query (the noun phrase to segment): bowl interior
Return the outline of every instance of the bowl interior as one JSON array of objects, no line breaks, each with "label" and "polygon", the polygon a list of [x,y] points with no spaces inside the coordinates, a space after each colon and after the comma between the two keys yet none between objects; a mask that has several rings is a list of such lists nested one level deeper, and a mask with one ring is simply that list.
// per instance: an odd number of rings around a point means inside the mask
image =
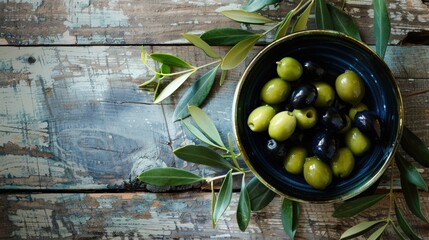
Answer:
[{"label": "bowl interior", "polygon": [[[402,128],[402,102],[396,82],[386,64],[371,50],[367,46],[340,33],[316,30],[302,32],[290,35],[271,44],[261,51],[253,60],[247,68],[237,87],[234,102],[233,114],[234,118],[234,132],[240,150],[246,163],[259,179],[273,190],[280,194],[297,201],[312,202],[330,202],[348,199],[364,191],[380,177],[386,169],[396,149],[396,144],[400,136]],[[368,107],[376,112],[382,120],[384,131],[380,142],[374,145],[371,151],[364,156],[356,158],[356,163],[353,173],[348,178],[339,180],[334,178],[332,183],[326,190],[317,190],[306,184],[303,177],[287,173],[283,168],[281,162],[269,158],[265,145],[268,137],[260,133],[254,133],[247,127],[247,118],[251,111],[261,104],[259,97],[260,88],[270,79],[276,77],[276,62],[286,56],[294,57],[301,62],[312,60],[323,63],[329,75],[337,76],[347,69],[352,70],[359,74],[365,83],[365,97],[363,101]]]}]

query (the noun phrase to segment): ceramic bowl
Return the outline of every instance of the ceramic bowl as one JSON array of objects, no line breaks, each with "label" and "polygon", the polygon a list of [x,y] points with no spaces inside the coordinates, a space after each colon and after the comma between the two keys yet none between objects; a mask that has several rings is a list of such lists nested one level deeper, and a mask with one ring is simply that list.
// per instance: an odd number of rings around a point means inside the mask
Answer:
[{"label": "ceramic bowl", "polygon": [[[377,182],[387,168],[394,157],[402,132],[403,106],[402,100],[397,83],[391,71],[385,63],[371,48],[359,41],[338,32],[321,30],[310,30],[291,34],[268,45],[256,55],[247,67],[237,86],[233,103],[233,128],[238,147],[246,164],[259,180],[276,193],[296,201],[305,202],[322,203],[342,201],[353,197],[361,193]],[[247,125],[247,119],[251,111],[262,104],[259,96],[262,86],[269,80],[277,76],[276,67],[276,62],[286,56],[292,57],[303,63],[309,60],[321,62],[330,76],[337,76],[347,70],[353,70],[364,80],[366,93],[363,102],[381,118],[384,131],[379,141],[373,141],[371,150],[361,157],[356,157],[354,170],[348,178],[340,179],[333,178],[332,182],[325,190],[318,190],[308,185],[303,176],[294,175],[285,171],[282,162],[273,160],[268,153],[266,146],[268,134],[252,132]]]}]

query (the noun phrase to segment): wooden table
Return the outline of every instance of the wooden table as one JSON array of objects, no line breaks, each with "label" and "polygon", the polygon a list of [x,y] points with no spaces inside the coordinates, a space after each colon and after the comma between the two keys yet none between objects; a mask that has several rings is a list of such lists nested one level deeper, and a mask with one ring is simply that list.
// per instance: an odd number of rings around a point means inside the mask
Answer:
[{"label": "wooden table", "polygon": [[[231,205],[214,230],[211,226],[210,214],[211,194],[204,185],[185,188],[180,191],[147,186],[134,179],[143,170],[158,166],[173,166],[191,170],[204,175],[216,174],[215,170],[184,162],[174,157],[171,149],[198,142],[180,123],[171,121],[176,102],[193,80],[161,104],[152,103],[153,92],[139,90],[138,85],[152,76],[140,62],[140,46],[144,45],[148,52],[162,52],[176,54],[196,65],[206,64],[209,60],[199,49],[187,44],[179,34],[188,32],[198,34],[215,27],[241,27],[219,14],[221,10],[239,8],[246,0],[204,0],[188,1],[180,0],[134,1],[126,0],[60,1],[54,0],[36,1],[0,0],[0,141],[0,239],[147,239],[182,238],[271,239],[286,238],[280,219],[281,198],[277,196],[268,207],[252,215],[252,219],[246,232],[240,231],[234,217],[239,194],[234,193]],[[429,47],[402,41],[409,32],[429,31],[429,6],[421,1],[390,0],[388,5],[392,24],[391,46],[387,49],[386,60],[398,81],[405,101],[405,124],[429,145],[429,94],[409,95],[413,93],[429,89]],[[302,204],[297,239],[337,239],[348,228],[364,220],[384,218],[388,211],[388,205],[382,202],[369,211],[349,219],[336,219],[331,216],[336,204]],[[244,64],[230,72],[223,87],[216,86],[203,108],[214,120],[225,140],[231,129],[231,109],[233,91],[250,58]],[[346,5],[356,19],[365,42],[373,46],[371,0],[350,2]],[[406,215],[418,235],[429,238],[429,227],[406,211]],[[262,14],[279,20],[292,7],[289,1]],[[422,193],[422,209],[429,217],[429,193]],[[386,191],[389,174],[385,174],[377,191]],[[389,227],[382,239],[396,239],[394,231]],[[230,47],[214,47],[217,52],[224,55]],[[428,169],[420,168],[428,184],[429,180]],[[263,31],[261,26],[251,26],[250,30]],[[257,46],[251,54],[256,54],[264,46]],[[405,208],[405,201],[399,196],[399,205]],[[268,36],[261,44],[270,41],[273,36]]]}]

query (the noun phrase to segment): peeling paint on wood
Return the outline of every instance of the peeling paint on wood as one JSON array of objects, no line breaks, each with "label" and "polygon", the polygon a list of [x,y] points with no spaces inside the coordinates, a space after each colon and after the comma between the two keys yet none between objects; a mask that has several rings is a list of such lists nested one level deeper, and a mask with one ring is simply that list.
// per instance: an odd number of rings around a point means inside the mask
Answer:
[{"label": "peeling paint on wood", "polygon": [[[0,20],[2,24],[0,28],[0,39],[5,39],[7,44],[22,45],[79,44],[158,44],[163,43],[174,44],[187,42],[180,38],[181,33],[196,32],[200,33],[215,27],[240,27],[240,25],[222,16],[219,12],[228,9],[239,9],[247,1],[241,0],[223,1],[173,1],[169,0],[153,1],[140,1],[120,0],[108,1],[104,0],[88,1],[71,1],[59,2],[55,0],[33,1],[8,1],[2,0],[0,4]],[[391,42],[396,45],[411,30],[428,30],[429,7],[418,0],[394,0],[389,2],[388,6],[392,24],[392,33]],[[368,43],[374,43],[372,24],[373,13],[371,0],[363,1],[347,1],[346,10],[352,14],[360,28],[364,40]],[[278,8],[262,11],[263,14],[274,19],[280,19],[295,5],[289,1],[283,1]],[[341,5],[341,1],[334,1],[337,5]],[[257,26],[252,26],[257,30],[261,29]],[[309,26],[314,29],[314,22]],[[5,43],[1,40],[0,45]]]},{"label": "peeling paint on wood", "polygon": [[[118,238],[157,239],[161,238],[176,239],[180,238],[205,239],[211,238],[222,239],[282,239],[286,238],[280,217],[281,197],[276,197],[273,202],[264,209],[252,214],[250,224],[245,232],[241,232],[238,228],[235,215],[239,194],[234,192],[231,204],[218,223],[216,229],[212,229],[210,210],[211,197],[209,192],[192,192],[164,194],[142,193],[66,194],[34,194],[0,195],[0,210],[7,210],[8,214],[1,217],[6,220],[0,221],[0,236],[17,239],[62,239],[87,238],[107,239]],[[346,220],[331,217],[335,204],[302,204],[297,235],[297,239],[339,239],[340,234],[350,227],[364,220],[384,219],[388,213],[388,204],[383,203],[376,204],[377,211],[368,211]],[[418,235],[423,236],[427,231],[425,223],[415,218],[408,219]],[[423,192],[422,201],[423,212],[428,212],[428,194]],[[396,236],[392,228],[388,228],[382,237],[395,240]],[[402,196],[398,194],[396,202],[400,208],[404,208],[406,204]]]}]

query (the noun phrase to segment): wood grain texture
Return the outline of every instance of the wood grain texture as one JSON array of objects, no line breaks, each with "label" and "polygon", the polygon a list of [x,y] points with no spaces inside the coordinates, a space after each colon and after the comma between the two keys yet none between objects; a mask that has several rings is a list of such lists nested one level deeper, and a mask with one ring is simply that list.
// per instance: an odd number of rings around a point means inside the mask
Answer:
[{"label": "wood grain texture", "polygon": [[[187,169],[205,176],[216,173],[214,170],[187,163],[175,158],[171,152],[172,149],[189,144],[200,143],[183,126],[180,122],[173,123],[172,118],[175,106],[181,95],[197,76],[204,73],[200,71],[172,96],[160,104],[152,104],[153,92],[138,89],[138,84],[151,77],[140,61],[140,47],[91,46],[93,47],[0,47],[0,94],[3,104],[0,105],[0,162],[4,167],[0,169],[0,188],[9,189],[125,189],[124,183],[134,178],[143,170],[159,166],[175,166]],[[428,69],[418,66],[429,66],[429,46],[420,47],[392,47],[388,49],[386,60],[397,79],[404,95],[429,88]],[[227,134],[232,132],[231,112],[234,89],[246,65],[242,65],[229,73],[228,78],[222,87],[217,81],[208,101],[202,106],[218,127],[225,142]],[[428,93],[404,98],[405,110],[405,123],[423,139],[425,143],[429,143],[429,129],[427,123],[429,98]],[[210,61],[201,50],[192,47],[158,46],[146,50],[176,54],[198,66]],[[225,47],[219,47],[215,50],[223,54],[229,49]],[[154,192],[169,190],[154,188]],[[425,179],[429,179],[428,172],[424,171]],[[252,54],[262,49],[258,46]]]},{"label": "wood grain texture", "polygon": [[[180,36],[181,33],[201,33],[214,27],[241,27],[236,23],[231,21],[221,15],[220,11],[228,9],[239,9],[247,0],[199,0],[193,1],[177,0],[173,1],[169,0],[145,1],[117,0],[113,1],[103,0],[66,1],[46,0],[28,1],[10,0],[0,2],[0,44],[24,45],[91,44],[168,44],[186,43]],[[429,8],[422,1],[408,0],[392,0],[388,2],[389,15],[391,19],[392,30],[391,43],[396,44],[411,31],[429,30]],[[373,13],[371,0],[362,1],[348,1],[345,8],[355,19],[365,42],[374,44],[372,25]],[[289,1],[284,1],[278,6],[262,11],[264,15],[277,20],[281,19],[295,5]],[[259,32],[265,31],[267,27],[242,25],[242,28],[254,30]],[[314,29],[314,17],[312,14],[310,27]],[[341,1],[335,0],[334,3],[339,7]],[[266,40],[270,40],[274,36],[270,35]]]},{"label": "wood grain texture", "polygon": [[[218,223],[216,229],[212,229],[210,210],[211,194],[207,192],[196,192],[162,194],[146,193],[59,194],[22,194],[12,195],[4,194],[0,195],[0,209],[3,213],[0,222],[0,239],[12,238],[17,240],[26,239],[180,239],[289,239],[283,230],[280,216],[281,198],[277,197],[265,209],[252,214],[250,224],[245,232],[240,231],[236,221],[235,212],[239,195],[235,192],[230,206]],[[378,211],[368,210],[352,218],[339,219],[331,217],[335,204],[301,204],[301,213],[296,239],[339,239],[340,235],[350,227],[362,221],[384,219],[388,216],[388,204],[387,199],[374,206]],[[417,234],[423,237],[427,237],[427,225],[415,217],[407,218]],[[424,212],[429,213],[429,200],[428,193],[423,193],[421,199]],[[396,239],[396,235],[390,225],[381,239]],[[402,195],[397,194],[397,203],[400,208],[406,208]]]}]

